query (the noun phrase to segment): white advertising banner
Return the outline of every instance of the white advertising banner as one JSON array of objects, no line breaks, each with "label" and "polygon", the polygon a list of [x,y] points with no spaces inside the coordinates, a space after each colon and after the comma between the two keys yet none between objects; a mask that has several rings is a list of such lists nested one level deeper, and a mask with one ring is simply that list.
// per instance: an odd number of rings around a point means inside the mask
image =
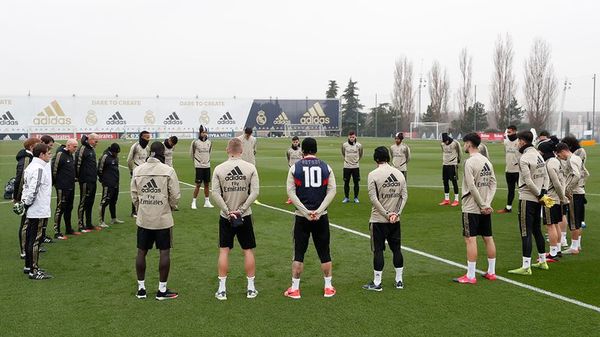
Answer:
[{"label": "white advertising banner", "polygon": [[126,132],[138,128],[142,129],[146,127],[155,131],[163,131],[187,132],[197,129],[202,124],[212,131],[240,131],[244,129],[253,99],[243,99],[133,98],[107,97],[52,97],[24,96],[0,97],[0,134],[7,134],[37,132],[107,132]]}]

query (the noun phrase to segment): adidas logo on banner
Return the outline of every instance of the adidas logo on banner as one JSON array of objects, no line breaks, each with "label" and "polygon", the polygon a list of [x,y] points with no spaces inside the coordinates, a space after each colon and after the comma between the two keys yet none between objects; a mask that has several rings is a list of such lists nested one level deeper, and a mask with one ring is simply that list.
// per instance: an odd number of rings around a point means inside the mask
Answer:
[{"label": "adidas logo on banner", "polygon": [[163,122],[163,124],[168,125],[182,125],[183,123],[176,112],[172,112],[169,116],[167,116]]},{"label": "adidas logo on banner", "polygon": [[107,125],[124,125],[126,124],[126,120],[123,118],[119,111],[115,112],[106,122]]},{"label": "adidas logo on banner", "polygon": [[282,111],[280,115],[273,121],[273,124],[278,125],[282,125],[291,123],[285,112]]},{"label": "adidas logo on banner", "polygon": [[300,124],[330,124],[330,118],[326,116],[323,110],[317,101],[307,112],[306,111],[300,119]]},{"label": "adidas logo on banner", "polygon": [[6,111],[0,118],[0,125],[18,125],[19,123],[15,119],[10,112],[11,111]]},{"label": "adidas logo on banner", "polygon": [[141,192],[144,193],[161,193],[161,190],[157,185],[153,177],[147,184],[146,184],[142,187]]},{"label": "adidas logo on banner", "polygon": [[395,174],[390,174],[390,175],[386,180],[382,186],[383,187],[393,187],[400,186],[400,183],[394,175]]},{"label": "adidas logo on banner", "polygon": [[492,173],[490,168],[488,164],[486,162],[483,167],[481,173],[480,171],[480,176],[491,176]]},{"label": "adidas logo on banner", "polygon": [[50,105],[46,107],[40,112],[36,116],[33,120],[33,125],[71,125],[72,121],[70,117],[66,116],[66,115],[62,108],[56,100],[53,100]]},{"label": "adidas logo on banner", "polygon": [[238,166],[236,166],[231,172],[226,175],[225,179],[226,181],[235,180],[246,180],[246,176],[244,175],[243,174]]},{"label": "adidas logo on banner", "polygon": [[229,112],[226,112],[217,122],[217,124],[236,124],[235,120],[232,117]]}]

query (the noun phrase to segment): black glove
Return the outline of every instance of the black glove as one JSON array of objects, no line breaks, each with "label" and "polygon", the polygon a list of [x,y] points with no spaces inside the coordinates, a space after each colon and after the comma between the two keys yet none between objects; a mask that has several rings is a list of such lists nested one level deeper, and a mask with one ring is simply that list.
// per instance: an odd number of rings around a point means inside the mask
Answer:
[{"label": "black glove", "polygon": [[545,195],[547,194],[547,190],[545,189],[541,189],[540,195],[538,195],[538,199],[540,199]]}]

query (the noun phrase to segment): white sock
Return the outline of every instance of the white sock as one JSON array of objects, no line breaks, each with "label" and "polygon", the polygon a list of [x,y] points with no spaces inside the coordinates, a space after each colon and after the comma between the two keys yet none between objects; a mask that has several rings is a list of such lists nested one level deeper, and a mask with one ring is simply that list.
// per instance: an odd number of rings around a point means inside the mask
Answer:
[{"label": "white sock", "polygon": [[226,290],[226,284],[227,276],[222,277],[220,276],[218,277],[219,281],[219,285],[218,292],[225,292]]},{"label": "white sock", "polygon": [[546,254],[544,253],[539,253],[538,256],[538,261],[542,263],[545,262],[546,262]]},{"label": "white sock", "polygon": [[254,279],[255,281],[255,276],[251,276],[253,277],[247,277],[247,289],[250,290],[254,291],[255,290]]},{"label": "white sock", "polygon": [[512,208],[512,205],[506,205],[506,209],[509,210],[513,209]]},{"label": "white sock", "polygon": [[550,246],[550,255],[554,257],[555,256],[557,255],[558,251],[559,251],[558,246]]},{"label": "white sock", "polygon": [[291,290],[294,291],[299,289],[300,282],[300,278],[292,278],[292,283]]},{"label": "white sock", "polygon": [[579,239],[575,240],[576,239],[572,239],[571,244],[571,245],[570,249],[575,250],[577,250],[579,247]]},{"label": "white sock", "polygon": [[472,262],[468,261],[467,263],[468,267],[467,272],[467,277],[470,278],[475,278],[475,276],[476,262]]},{"label": "white sock", "polygon": [[525,268],[530,268],[531,264],[531,257],[522,257],[522,267]]},{"label": "white sock", "polygon": [[455,201],[459,201],[459,195],[457,194],[455,194]]},{"label": "white sock", "polygon": [[395,268],[396,274],[395,280],[396,282],[401,281],[403,281],[403,267],[399,267],[401,268]]},{"label": "white sock", "polygon": [[159,282],[159,291],[162,292],[166,292],[167,288],[167,282]]},{"label": "white sock", "polygon": [[382,276],[382,271],[378,271],[374,270],[374,277],[373,282],[375,285],[379,285],[381,284]]},{"label": "white sock", "polygon": [[578,241],[577,239],[578,243],[578,249],[581,249],[581,245],[582,237],[580,234]]},{"label": "white sock", "polygon": [[488,268],[487,273],[490,274],[495,274],[495,270],[496,258],[488,258]]},{"label": "white sock", "polygon": [[209,202],[210,197],[209,199],[209,197],[205,197],[205,202]]},{"label": "white sock", "polygon": [[330,276],[328,277],[324,277],[324,287],[327,288],[332,288],[332,277]]},{"label": "white sock", "polygon": [[566,245],[567,241],[566,242],[566,237],[567,233],[565,232],[561,232],[561,244],[562,244]]},{"label": "white sock", "polygon": [[195,198],[193,198],[192,201],[193,204],[195,204],[197,199]]},{"label": "white sock", "polygon": [[137,281],[138,283],[138,290],[145,289],[145,280],[139,280]]},{"label": "white sock", "polygon": [[449,193],[445,193],[444,195],[445,197],[444,198],[445,200],[449,200]]}]

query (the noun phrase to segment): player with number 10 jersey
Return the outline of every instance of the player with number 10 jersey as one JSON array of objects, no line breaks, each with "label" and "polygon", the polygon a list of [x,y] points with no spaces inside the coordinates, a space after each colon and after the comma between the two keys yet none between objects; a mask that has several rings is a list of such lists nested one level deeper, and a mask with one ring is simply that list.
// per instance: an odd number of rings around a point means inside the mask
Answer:
[{"label": "player with number 10 jersey", "polygon": [[315,156],[317,152],[317,141],[312,138],[305,138],[302,143],[303,158],[294,164],[289,170],[287,182],[287,190],[288,196],[296,208],[295,221],[293,232],[294,254],[292,266],[292,285],[284,292],[285,296],[295,299],[301,298],[299,287],[305,253],[308,247],[311,234],[316,250],[321,262],[321,266],[324,276],[324,297],[331,297],[335,295],[336,291],[331,282],[332,278],[332,266],[329,246],[330,242],[329,222],[327,215],[327,208],[334,198],[336,191],[335,177],[330,166]]}]

